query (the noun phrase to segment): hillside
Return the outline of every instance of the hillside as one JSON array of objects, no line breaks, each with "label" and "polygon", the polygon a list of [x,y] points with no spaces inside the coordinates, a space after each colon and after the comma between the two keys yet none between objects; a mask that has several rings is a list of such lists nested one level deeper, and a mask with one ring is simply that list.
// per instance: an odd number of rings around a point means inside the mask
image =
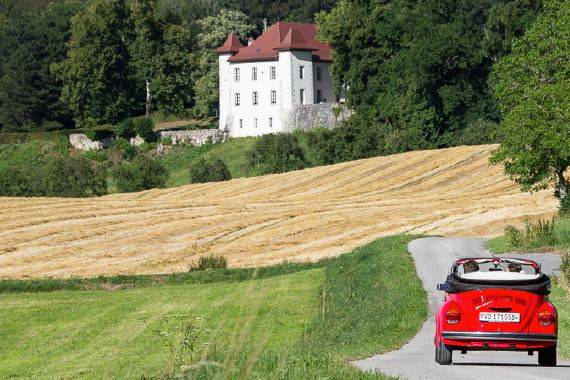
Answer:
[{"label": "hillside", "polygon": [[277,175],[239,179],[224,183],[199,184],[139,193],[119,194],[93,199],[46,199],[0,198],[0,278],[91,276],[106,274],[160,273],[186,270],[192,259],[205,254],[225,255],[231,266],[265,265],[286,260],[312,260],[349,251],[378,237],[402,232],[473,236],[499,235],[506,224],[520,224],[525,217],[534,218],[549,217],[554,214],[557,204],[550,191],[526,194],[504,176],[501,167],[488,165],[488,155],[495,146],[475,146],[416,152],[357,161]]}]

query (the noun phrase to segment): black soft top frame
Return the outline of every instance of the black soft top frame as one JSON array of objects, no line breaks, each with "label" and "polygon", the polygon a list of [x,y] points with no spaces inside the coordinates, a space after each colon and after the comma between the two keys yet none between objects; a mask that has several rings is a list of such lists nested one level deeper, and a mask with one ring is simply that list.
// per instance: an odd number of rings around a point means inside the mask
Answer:
[{"label": "black soft top frame", "polygon": [[542,295],[547,295],[550,293],[551,283],[550,278],[542,272],[537,279],[521,280],[497,280],[493,281],[489,280],[474,280],[462,278],[455,273],[451,273],[447,278],[445,283],[439,288],[449,293],[456,293],[473,290],[496,289],[498,288],[503,289],[518,290],[530,292]]}]

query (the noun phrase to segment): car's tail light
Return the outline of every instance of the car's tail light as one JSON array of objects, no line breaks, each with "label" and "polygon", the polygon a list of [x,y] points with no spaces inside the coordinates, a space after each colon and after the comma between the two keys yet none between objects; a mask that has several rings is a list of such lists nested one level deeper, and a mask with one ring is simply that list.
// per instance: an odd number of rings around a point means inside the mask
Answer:
[{"label": "car's tail light", "polygon": [[543,326],[547,326],[555,322],[556,317],[555,313],[554,315],[551,311],[544,311],[539,313],[538,318],[539,323]]},{"label": "car's tail light", "polygon": [[446,313],[446,319],[449,324],[456,324],[460,321],[461,317],[458,309],[452,308],[453,309],[449,309]]}]

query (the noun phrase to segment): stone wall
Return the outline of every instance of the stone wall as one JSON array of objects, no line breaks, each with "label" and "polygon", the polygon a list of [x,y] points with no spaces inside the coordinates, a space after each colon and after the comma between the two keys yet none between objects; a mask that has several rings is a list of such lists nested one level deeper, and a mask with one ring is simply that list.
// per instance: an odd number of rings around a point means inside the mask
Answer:
[{"label": "stone wall", "polygon": [[[225,141],[227,138],[227,133],[218,129],[204,129],[202,130],[166,130],[158,132],[159,139],[166,138],[170,138],[173,145],[180,144],[191,144],[197,146],[203,145],[208,142],[216,143]],[[100,141],[95,141],[91,140],[84,134],[71,134],[69,137],[70,144],[75,148],[82,151],[99,150],[107,148],[111,146],[116,138],[113,137],[104,139]],[[137,136],[130,139],[131,145],[140,146],[144,141],[141,137]]]},{"label": "stone wall", "polygon": [[338,127],[342,121],[350,117],[351,111],[343,105],[338,103],[322,103],[318,104],[301,105],[294,108],[290,113],[286,119],[286,131],[301,130],[307,130],[320,127],[332,129]]},{"label": "stone wall", "polygon": [[165,130],[159,132],[159,138],[170,138],[173,145],[184,143],[200,146],[208,142],[216,143],[225,141],[227,137],[223,130],[217,129],[204,129],[200,130]]},{"label": "stone wall", "polygon": [[90,139],[84,134],[70,134],[69,137],[70,144],[75,148],[82,151],[99,150],[107,148],[111,146],[114,142],[114,138],[110,137],[111,138],[106,138],[100,141],[94,141]]}]

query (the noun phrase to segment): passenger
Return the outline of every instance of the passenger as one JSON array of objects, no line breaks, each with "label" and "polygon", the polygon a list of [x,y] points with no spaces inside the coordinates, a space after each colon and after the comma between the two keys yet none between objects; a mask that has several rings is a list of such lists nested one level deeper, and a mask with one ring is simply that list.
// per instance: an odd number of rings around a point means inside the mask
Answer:
[{"label": "passenger", "polygon": [[520,264],[516,263],[509,263],[508,266],[508,271],[511,272],[521,273],[522,271],[522,267]]},{"label": "passenger", "polygon": [[478,270],[480,269],[478,263],[474,260],[469,260],[464,263],[463,264],[464,274],[480,271]]}]

